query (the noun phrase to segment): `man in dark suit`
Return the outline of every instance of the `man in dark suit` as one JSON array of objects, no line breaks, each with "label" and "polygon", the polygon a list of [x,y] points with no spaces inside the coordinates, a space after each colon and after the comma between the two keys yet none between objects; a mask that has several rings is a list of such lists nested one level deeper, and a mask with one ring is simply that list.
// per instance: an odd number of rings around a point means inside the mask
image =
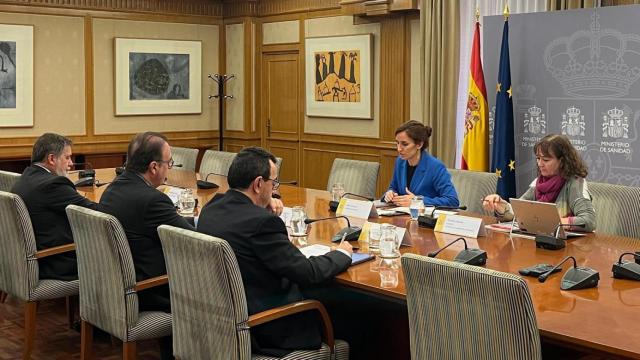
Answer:
[{"label": "man in dark suit", "polygon": [[[195,229],[188,221],[177,213],[173,203],[167,195],[156,189],[166,181],[167,172],[173,165],[170,147],[165,136],[154,132],[145,132],[135,136],[129,144],[125,171],[114,180],[101,196],[100,203],[103,211],[116,217],[124,228],[130,247],[136,273],[136,280],[139,281],[166,274],[166,266],[157,227],[164,224],[191,230]],[[141,311],[171,311],[168,284],[144,290],[138,293],[139,307]],[[172,359],[171,337],[160,339],[162,359]]]},{"label": "man in dark suit", "polygon": [[[73,165],[72,159],[71,140],[61,135],[50,133],[45,133],[36,140],[32,151],[31,166],[27,167],[11,191],[21,197],[27,207],[34,230],[37,251],[66,244],[73,243],[72,234],[65,210],[67,205],[72,204],[90,208],[97,209],[98,205],[82,196],[77,192],[73,183],[66,177],[68,169]],[[37,260],[38,262],[40,279],[55,279],[69,281],[78,279],[77,261],[75,252],[66,252]]]},{"label": "man in dark suit", "polygon": [[[322,256],[306,258],[289,240],[285,224],[273,211],[272,192],[278,188],[276,161],[275,156],[260,148],[245,148],[234,158],[228,173],[229,190],[223,195],[217,195],[203,208],[198,223],[198,231],[224,239],[230,244],[237,258],[246,294],[249,314],[254,314],[268,309],[304,299],[298,285],[313,285],[322,283],[347,269],[351,262],[352,246],[347,242],[340,244],[337,249]],[[306,312],[283,318],[251,329],[252,348],[255,353],[283,356],[295,349],[316,349],[320,347],[321,339],[318,319],[315,313]]]}]

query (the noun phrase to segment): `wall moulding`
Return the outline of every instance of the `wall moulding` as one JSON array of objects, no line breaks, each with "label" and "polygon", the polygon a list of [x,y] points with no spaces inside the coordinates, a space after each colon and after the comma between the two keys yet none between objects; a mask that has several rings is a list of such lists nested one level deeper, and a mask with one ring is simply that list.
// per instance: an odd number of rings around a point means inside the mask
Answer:
[{"label": "wall moulding", "polygon": [[82,9],[108,11],[137,12],[183,15],[196,15],[221,17],[223,12],[222,0],[183,0],[177,1],[155,0],[51,0],[2,0],[0,4],[15,5],[25,5],[72,9]]}]

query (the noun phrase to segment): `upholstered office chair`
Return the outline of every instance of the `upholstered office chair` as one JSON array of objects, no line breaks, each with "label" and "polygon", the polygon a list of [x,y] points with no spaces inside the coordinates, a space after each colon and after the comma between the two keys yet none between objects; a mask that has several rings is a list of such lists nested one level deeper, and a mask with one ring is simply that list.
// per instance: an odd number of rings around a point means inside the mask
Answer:
[{"label": "upholstered office chair", "polygon": [[[36,244],[32,224],[26,207],[21,198],[17,195],[0,190],[0,242],[1,246],[0,255],[0,297],[3,301],[8,293],[26,302],[25,307],[25,336],[23,352],[23,359],[29,359],[33,348],[35,332],[37,301],[78,295],[79,280],[69,281],[39,279],[39,271],[37,259],[74,250],[74,243],[38,251],[36,251]],[[70,326],[73,320],[72,302],[67,301]]]},{"label": "upholstered office chair", "polygon": [[199,171],[200,175],[203,179],[207,174],[212,173],[227,176],[229,168],[232,162],[236,155],[236,153],[212,150],[206,150],[204,155],[202,159]]},{"label": "upholstered office chair", "polygon": [[636,238],[640,237],[640,228],[638,225],[640,222],[640,188],[635,187],[593,182],[588,182],[587,188],[592,197],[592,202],[596,213],[597,223],[596,232]]},{"label": "upholstered office chair", "polygon": [[195,171],[196,163],[199,150],[197,149],[178,147],[171,147],[172,156],[175,164],[180,164],[183,166],[176,169],[179,169],[177,170]]},{"label": "upholstered office chair", "polygon": [[466,205],[469,211],[481,214],[486,213],[482,206],[482,199],[488,195],[496,193],[496,189],[498,177],[495,173],[481,172],[452,169],[447,169],[450,173],[452,182],[456,190],[459,199],[460,205]]},{"label": "upholstered office chair", "polygon": [[13,186],[18,180],[22,174],[5,171],[0,170],[0,191],[3,191],[10,192]]},{"label": "upholstered office chair", "polygon": [[404,254],[401,260],[405,278],[409,318],[411,358],[419,359],[541,359],[541,345],[532,301],[526,282],[518,276],[479,267],[412,254]]},{"label": "upholstered office chair", "polygon": [[277,168],[278,174],[280,174],[280,171],[283,159],[280,157],[276,157],[276,162],[275,164]]},{"label": "upholstered office chair", "polygon": [[271,357],[251,354],[250,335],[249,328],[286,316],[305,311],[314,310],[319,312],[324,323],[323,347],[318,350],[295,351],[286,356],[286,359],[329,359],[333,352],[337,359],[348,359],[348,343],[338,340],[334,342],[331,322],[322,304],[312,300],[297,302],[249,316],[242,280],[236,258],[229,244],[224,240],[199,233],[162,224],[158,229],[165,256],[172,300],[174,355],[179,359],[203,360],[208,359],[236,359],[241,360],[258,359],[262,360],[275,359]]},{"label": "upholstered office chair", "polygon": [[327,191],[331,191],[332,186],[336,183],[342,183],[346,192],[352,193],[373,198],[376,197],[376,193],[377,181],[380,164],[376,162],[371,162],[365,161],[336,158],[333,163],[327,184]]},{"label": "upholstered office chair", "polygon": [[136,341],[167,336],[171,334],[171,314],[159,311],[138,311],[138,292],[151,287],[168,283],[166,275],[137,282],[135,280],[135,271],[128,241],[119,221],[111,215],[69,204],[66,210],[76,244],[80,285],[81,351],[81,359],[91,358],[92,333],[93,325],[124,341],[123,342],[123,359],[136,359]]}]

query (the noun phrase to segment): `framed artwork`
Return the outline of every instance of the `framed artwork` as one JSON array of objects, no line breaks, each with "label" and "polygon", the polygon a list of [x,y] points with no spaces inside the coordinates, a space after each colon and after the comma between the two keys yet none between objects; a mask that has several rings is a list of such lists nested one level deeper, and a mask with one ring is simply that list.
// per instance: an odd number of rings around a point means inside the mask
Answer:
[{"label": "framed artwork", "polygon": [[119,38],[115,38],[115,115],[181,114],[198,114],[202,112],[201,77],[202,66],[201,41],[159,40]]},{"label": "framed artwork", "polygon": [[309,38],[305,38],[306,88],[306,116],[373,119],[372,62],[372,42],[373,38],[371,34],[358,35]]},{"label": "framed artwork", "polygon": [[0,127],[33,127],[33,26],[27,25],[0,25]]}]

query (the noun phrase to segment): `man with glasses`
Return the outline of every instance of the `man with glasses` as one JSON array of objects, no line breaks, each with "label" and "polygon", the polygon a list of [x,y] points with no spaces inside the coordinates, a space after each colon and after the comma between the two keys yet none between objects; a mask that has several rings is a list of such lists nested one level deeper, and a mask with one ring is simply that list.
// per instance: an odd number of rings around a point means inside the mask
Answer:
[{"label": "man with glasses", "polygon": [[[28,210],[34,231],[37,250],[41,250],[67,244],[73,243],[72,234],[65,210],[66,206],[72,204],[94,209],[98,208],[97,204],[83,197],[77,192],[73,183],[66,177],[69,169],[73,164],[72,157],[71,140],[61,135],[50,133],[45,133],[36,140],[32,152],[31,165],[24,170],[20,178],[11,190],[22,198]],[[66,281],[78,280],[76,256],[74,252],[66,252],[37,260],[40,279],[54,279]]]},{"label": "man with glasses", "polygon": [[[304,299],[299,285],[313,285],[322,283],[345,271],[351,263],[352,246],[347,242],[341,243],[336,250],[321,256],[306,258],[289,240],[285,224],[277,215],[280,204],[271,197],[279,185],[277,178],[276,158],[264,149],[250,146],[239,152],[229,168],[228,177],[229,190],[223,195],[216,195],[203,209],[198,220],[198,231],[226,240],[234,250],[240,270],[245,290],[249,315]],[[319,349],[321,344],[319,324],[315,313],[304,312],[251,328],[252,350],[256,353],[281,357],[297,349]]]},{"label": "man with glasses", "polygon": [[[166,267],[157,227],[166,224],[186,229],[194,230],[193,226],[186,219],[179,215],[169,197],[156,189],[165,182],[168,170],[173,166],[170,147],[165,136],[155,132],[145,132],[135,136],[129,144],[125,171],[115,179],[101,196],[100,203],[103,211],[116,217],[124,228],[130,247],[136,274],[136,281],[139,281],[166,274]],[[140,311],[161,311],[170,312],[169,286],[165,285],[144,290],[138,293],[139,307]],[[162,359],[172,358],[171,337],[161,339]]]}]

